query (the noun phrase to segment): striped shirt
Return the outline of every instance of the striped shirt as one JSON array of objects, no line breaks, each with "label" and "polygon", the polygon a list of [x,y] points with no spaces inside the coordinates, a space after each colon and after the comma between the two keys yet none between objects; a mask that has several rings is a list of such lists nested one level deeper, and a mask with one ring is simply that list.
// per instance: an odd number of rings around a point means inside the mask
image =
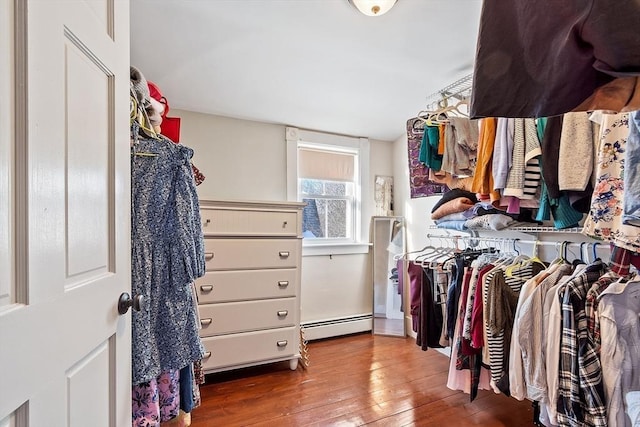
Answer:
[{"label": "striped shirt", "polygon": [[[498,267],[486,275],[483,285],[483,289],[485,328],[486,337],[485,345],[488,355],[488,360],[483,356],[483,362],[489,364],[491,375],[491,385],[496,393],[504,392],[509,395],[508,386],[508,373],[510,338],[513,325],[513,317],[509,324],[501,324],[502,327],[492,328],[491,326],[497,325],[495,314],[492,319],[490,312],[496,313],[502,309],[499,307],[495,307],[495,301],[491,301],[491,296],[496,294],[490,289],[497,284],[493,277],[499,272],[504,278],[504,283],[508,286],[515,296],[519,295],[520,290],[525,281],[534,276],[534,267],[531,263],[513,271],[511,276],[504,276],[504,267]],[[509,331],[505,338],[505,330]]]}]

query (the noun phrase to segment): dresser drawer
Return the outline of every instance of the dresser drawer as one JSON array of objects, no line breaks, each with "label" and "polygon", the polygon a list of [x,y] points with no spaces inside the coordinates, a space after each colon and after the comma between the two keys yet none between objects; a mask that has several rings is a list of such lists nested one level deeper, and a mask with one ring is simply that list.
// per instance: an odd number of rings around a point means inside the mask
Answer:
[{"label": "dresser drawer", "polygon": [[206,272],[204,276],[196,280],[196,290],[200,304],[258,299],[289,297],[296,296],[298,275],[298,269],[271,269],[269,270],[252,270],[212,271]]},{"label": "dresser drawer", "polygon": [[211,370],[258,362],[290,357],[299,354],[299,338],[296,326],[279,329],[203,338],[202,342],[207,352],[203,360],[203,371]]},{"label": "dresser drawer", "polygon": [[201,208],[200,211],[204,235],[232,236],[297,236],[299,232],[298,227],[298,213],[295,211],[284,211],[229,209],[211,209]]},{"label": "dresser drawer", "polygon": [[301,243],[300,239],[237,239],[215,238],[205,238],[205,258],[207,271],[216,270],[281,268],[294,268],[298,267]]},{"label": "dresser drawer", "polygon": [[264,329],[278,328],[290,326],[294,326],[297,322],[296,303],[295,298],[286,298],[257,301],[235,302],[198,305],[202,328],[200,332],[201,337]]}]

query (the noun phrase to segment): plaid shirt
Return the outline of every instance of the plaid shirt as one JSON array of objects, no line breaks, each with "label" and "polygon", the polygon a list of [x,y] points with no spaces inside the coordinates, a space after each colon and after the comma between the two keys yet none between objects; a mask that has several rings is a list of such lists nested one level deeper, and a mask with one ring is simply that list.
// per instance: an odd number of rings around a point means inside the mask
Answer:
[{"label": "plaid shirt", "polygon": [[602,276],[591,286],[586,295],[585,312],[587,319],[587,331],[593,343],[596,353],[599,354],[600,350],[600,344],[601,340],[600,335],[600,321],[598,313],[598,297],[610,284],[619,279],[619,277],[615,272],[611,271]]},{"label": "plaid shirt", "polygon": [[585,299],[590,286],[598,280],[606,271],[605,265],[599,260],[588,266],[585,271],[568,282],[564,288],[560,287],[560,296],[562,300],[562,327],[559,374],[558,407],[558,423],[562,425],[580,427],[607,426],[606,404],[602,379],[601,364],[587,331],[587,317],[585,311]]},{"label": "plaid shirt", "polygon": [[620,276],[625,276],[629,275],[630,271],[630,267],[632,256],[632,252],[626,249],[616,246],[612,245],[612,250],[610,260],[611,270]]}]

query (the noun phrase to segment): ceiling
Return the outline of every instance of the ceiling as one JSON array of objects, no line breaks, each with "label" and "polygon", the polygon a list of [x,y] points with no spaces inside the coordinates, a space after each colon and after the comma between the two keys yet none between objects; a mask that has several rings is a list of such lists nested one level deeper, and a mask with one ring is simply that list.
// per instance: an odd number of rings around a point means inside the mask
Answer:
[{"label": "ceiling", "polygon": [[414,116],[431,101],[428,96],[472,71],[481,5],[481,0],[399,0],[391,11],[381,17],[365,17],[345,0],[133,0],[131,4],[131,62],[160,87],[173,108],[341,134],[391,141],[403,135],[407,119]]}]

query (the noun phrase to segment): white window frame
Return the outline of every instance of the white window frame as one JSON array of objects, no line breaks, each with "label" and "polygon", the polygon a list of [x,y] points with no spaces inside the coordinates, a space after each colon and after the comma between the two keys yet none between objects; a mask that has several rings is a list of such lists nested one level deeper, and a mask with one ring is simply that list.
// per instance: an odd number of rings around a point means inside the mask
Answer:
[{"label": "white window frame", "polygon": [[370,145],[368,138],[358,138],[298,129],[293,127],[286,127],[287,155],[287,200],[292,201],[302,201],[299,195],[298,172],[298,147],[307,147],[323,148],[331,150],[342,150],[357,154],[357,168],[355,180],[355,199],[354,214],[355,222],[352,242],[333,242],[319,241],[312,239],[303,239],[303,256],[365,253],[369,251],[368,234],[365,226],[367,220],[364,216],[363,201],[368,200],[369,194],[369,187],[368,183],[369,171]]}]

